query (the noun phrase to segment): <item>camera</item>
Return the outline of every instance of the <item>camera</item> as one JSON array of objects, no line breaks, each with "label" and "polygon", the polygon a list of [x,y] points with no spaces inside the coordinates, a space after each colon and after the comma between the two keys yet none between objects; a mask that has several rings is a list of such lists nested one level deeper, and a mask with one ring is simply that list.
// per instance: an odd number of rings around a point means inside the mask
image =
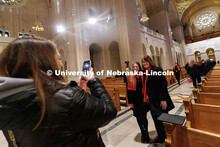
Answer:
[{"label": "camera", "polygon": [[126,68],[129,67],[129,61],[125,61],[126,67]]}]

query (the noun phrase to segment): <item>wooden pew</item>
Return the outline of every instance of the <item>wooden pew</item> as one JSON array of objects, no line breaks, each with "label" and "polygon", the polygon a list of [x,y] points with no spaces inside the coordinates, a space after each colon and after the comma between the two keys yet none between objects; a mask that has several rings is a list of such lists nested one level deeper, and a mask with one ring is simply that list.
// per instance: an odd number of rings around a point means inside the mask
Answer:
[{"label": "wooden pew", "polygon": [[[106,87],[105,87],[114,104],[118,112],[119,111],[121,110],[120,100],[119,95],[119,89],[118,88]],[[91,94],[91,92],[89,88],[87,86],[86,91],[87,92]]]},{"label": "wooden pew", "polygon": [[187,129],[186,127],[170,123],[166,122],[163,122],[165,129],[167,138],[166,138],[165,142],[167,147],[188,147],[188,144]]},{"label": "wooden pew", "polygon": [[210,81],[202,80],[202,83],[198,83],[197,85],[199,90],[202,90],[202,86],[220,86],[220,81],[217,81],[213,80],[215,81]]},{"label": "wooden pew", "polygon": [[167,136],[166,141],[165,139],[166,145],[168,147],[215,147],[219,146],[220,142],[220,135],[218,134],[213,133],[197,129],[193,128],[186,127],[169,123],[164,122],[164,124]]},{"label": "wooden pew", "polygon": [[209,78],[205,78],[206,81],[220,81],[220,77],[211,77]]},{"label": "wooden pew", "polygon": [[220,106],[214,105],[201,104],[195,103],[195,104],[191,102],[191,98],[186,98],[184,99],[186,118],[187,116],[187,124],[186,122],[187,127],[189,127],[205,131],[213,133],[218,134],[220,135],[220,126],[219,128],[220,120]]},{"label": "wooden pew", "polygon": [[201,89],[203,92],[207,92],[216,93],[220,93],[220,86],[202,86]]},{"label": "wooden pew", "polygon": [[187,132],[188,136],[189,147],[218,147],[220,144],[220,135],[218,134],[212,133],[205,131],[204,131],[197,129],[191,128],[187,128]]},{"label": "wooden pew", "polygon": [[108,88],[110,87],[106,88],[106,89],[110,96],[118,112],[119,110],[120,112],[121,108],[119,94],[119,89],[117,88]]},{"label": "wooden pew", "polygon": [[196,103],[204,104],[215,105],[219,105],[220,107],[220,93],[215,93],[203,92],[199,92],[198,91],[197,96],[195,100]]},{"label": "wooden pew", "polygon": [[126,106],[129,106],[127,94],[126,84],[122,84],[110,83],[105,83],[105,87],[110,87],[108,88],[114,87],[119,89],[119,102],[121,98],[122,99],[125,100],[126,104]]},{"label": "wooden pew", "polygon": [[216,147],[220,145],[220,126],[219,128],[220,120],[220,106],[211,105],[203,104],[195,104],[191,103],[191,98],[185,98],[184,100],[186,116],[187,118],[187,124],[186,122],[187,127],[185,127],[169,123],[164,122],[165,129],[167,134],[166,143],[168,147]]}]

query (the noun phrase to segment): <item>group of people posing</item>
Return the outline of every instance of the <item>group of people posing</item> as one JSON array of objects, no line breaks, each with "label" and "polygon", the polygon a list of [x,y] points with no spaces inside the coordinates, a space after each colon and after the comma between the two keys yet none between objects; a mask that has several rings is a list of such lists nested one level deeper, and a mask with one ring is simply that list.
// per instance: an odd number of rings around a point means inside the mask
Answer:
[{"label": "group of people posing", "polygon": [[[158,135],[155,140],[152,141],[155,143],[162,143],[164,142],[166,137],[166,133],[164,129],[163,123],[157,119],[162,113],[167,113],[174,108],[174,106],[168,92],[166,79],[165,76],[161,75],[155,75],[153,76],[145,74],[143,75],[137,75],[131,76],[131,75],[127,77],[127,91],[128,101],[130,106],[133,111],[133,113],[137,120],[139,127],[141,131],[141,142],[144,143],[149,143],[150,141],[149,133],[148,131],[148,127],[147,112],[151,111],[150,112],[152,116],[155,126]],[[155,63],[153,61],[150,56],[146,56],[142,58],[142,65],[141,67],[140,63],[136,62],[132,64],[132,70],[135,71],[142,72],[146,72],[150,73],[151,71],[156,72],[162,72],[162,69],[160,67],[156,67]]]}]

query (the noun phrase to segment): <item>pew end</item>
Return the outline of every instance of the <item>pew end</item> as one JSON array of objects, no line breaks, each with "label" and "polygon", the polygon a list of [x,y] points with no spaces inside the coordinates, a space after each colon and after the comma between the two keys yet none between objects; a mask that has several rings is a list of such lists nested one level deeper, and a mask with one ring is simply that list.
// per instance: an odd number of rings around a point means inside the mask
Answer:
[{"label": "pew end", "polygon": [[201,90],[202,84],[203,83],[198,83],[197,85],[199,90]]},{"label": "pew end", "polygon": [[196,102],[197,100],[199,89],[195,88],[192,90],[194,99]]},{"label": "pew end", "polygon": [[191,128],[187,128],[188,137],[189,147],[216,147],[220,145],[220,135],[218,134],[208,132],[197,129]]},{"label": "pew end", "polygon": [[187,127],[191,127],[192,114],[190,113],[192,110],[192,105],[190,104],[192,104],[191,100],[193,99],[190,98],[184,98],[183,102],[185,107],[185,112],[187,121],[186,119],[186,125]]},{"label": "pew end", "polygon": [[163,122],[165,129],[167,137],[165,141],[167,147],[188,147],[188,140],[187,133],[187,129],[186,127],[175,124],[170,123],[166,122]]}]

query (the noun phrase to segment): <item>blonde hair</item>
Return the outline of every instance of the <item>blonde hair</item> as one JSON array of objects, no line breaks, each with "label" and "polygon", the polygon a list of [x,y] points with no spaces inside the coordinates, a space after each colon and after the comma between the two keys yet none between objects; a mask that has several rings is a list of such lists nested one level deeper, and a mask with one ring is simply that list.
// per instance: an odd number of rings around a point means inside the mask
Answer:
[{"label": "blonde hair", "polygon": [[189,65],[190,68],[192,68],[194,64],[195,65],[196,64],[195,60],[191,60],[190,64]]}]

